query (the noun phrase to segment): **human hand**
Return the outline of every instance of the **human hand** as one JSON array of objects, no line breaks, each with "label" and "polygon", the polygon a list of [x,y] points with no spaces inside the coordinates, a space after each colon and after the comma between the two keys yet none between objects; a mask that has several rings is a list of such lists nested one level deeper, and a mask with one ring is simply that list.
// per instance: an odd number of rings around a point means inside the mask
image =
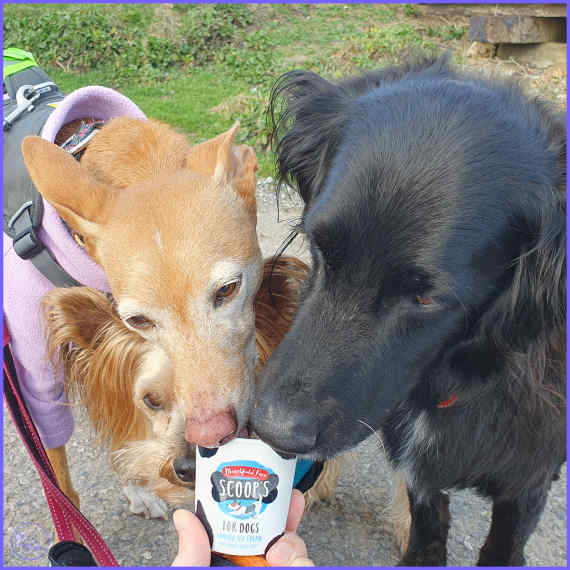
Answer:
[{"label": "human hand", "polygon": [[314,566],[314,563],[308,557],[307,549],[305,543],[296,533],[304,512],[305,500],[303,494],[295,488],[292,493],[291,500],[286,526],[285,533],[268,551],[266,555],[266,559],[270,566]]},{"label": "human hand", "polygon": [[[197,517],[189,511],[180,508],[173,514],[173,521],[178,534],[179,547],[177,555],[171,566],[209,566],[211,559],[210,543],[205,529]],[[266,559],[270,566],[314,566],[313,562],[309,559],[305,543],[295,532],[301,521],[304,509],[304,496],[297,490],[293,490],[286,526],[285,534],[267,551]]]}]

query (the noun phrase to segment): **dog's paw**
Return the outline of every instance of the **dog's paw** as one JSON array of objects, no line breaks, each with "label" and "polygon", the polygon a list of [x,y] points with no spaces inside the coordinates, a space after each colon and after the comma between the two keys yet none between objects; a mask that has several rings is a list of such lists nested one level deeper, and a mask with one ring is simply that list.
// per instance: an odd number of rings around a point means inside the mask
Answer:
[{"label": "dog's paw", "polygon": [[130,504],[129,509],[132,513],[143,516],[148,519],[151,518],[161,518],[168,520],[168,504],[155,494],[147,490],[143,487],[129,482],[123,489],[124,492]]},{"label": "dog's paw", "polygon": [[395,541],[402,555],[405,553],[408,547],[411,523],[411,516],[409,508],[409,502],[406,482],[401,473],[394,473],[392,501],[390,507],[390,517],[392,522]]},{"label": "dog's paw", "polygon": [[305,512],[309,511],[315,504],[322,502],[330,502],[334,497],[341,468],[346,461],[346,457],[342,455],[326,461],[321,472],[312,487],[304,493],[305,501]]},{"label": "dog's paw", "polygon": [[510,554],[506,553],[502,544],[501,547],[496,549],[484,546],[481,550],[477,565],[478,566],[487,566],[485,567],[494,566],[519,566],[521,567],[526,566],[526,560],[522,550],[516,550]]},{"label": "dog's paw", "polygon": [[397,566],[429,566],[434,567],[447,565],[447,549],[446,544],[440,541],[434,541],[433,543],[420,550],[408,548],[408,549]]}]

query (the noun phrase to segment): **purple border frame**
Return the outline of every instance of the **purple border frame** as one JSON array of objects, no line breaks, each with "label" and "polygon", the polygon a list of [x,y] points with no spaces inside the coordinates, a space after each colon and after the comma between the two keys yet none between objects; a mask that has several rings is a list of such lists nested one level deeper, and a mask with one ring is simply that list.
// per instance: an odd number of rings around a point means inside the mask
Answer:
[{"label": "purple border frame", "polygon": [[[564,1],[534,2],[511,0],[505,0],[501,2],[494,2],[490,0],[480,0],[476,2],[452,2],[444,0],[425,0],[423,4],[466,4],[470,3],[485,4],[566,4]],[[230,2],[226,0],[206,0],[202,2],[182,2],[174,0],[170,3],[185,3],[206,4],[221,3],[228,4],[232,3],[255,4],[271,3],[288,4],[301,3],[291,0],[282,0],[278,2],[271,0],[254,0],[243,2]],[[158,4],[164,2],[132,1],[118,2],[111,0],[92,0],[88,2],[81,0],[73,3],[98,4]],[[27,3],[32,4],[67,4],[56,0],[27,0],[27,2],[13,2],[9,0],[2,0],[2,5]],[[302,3],[352,4],[365,3],[355,0],[342,1],[336,0],[329,0],[325,2],[315,2],[310,0]],[[1,490],[0,494],[2,502],[0,506],[0,511],[3,520],[4,498],[4,487],[3,483],[4,469],[2,468],[0,475]],[[4,436],[3,429],[0,438],[0,457],[3,464]],[[0,564],[3,568],[4,554],[3,540],[0,544]],[[386,1],[369,2],[369,3],[386,4],[403,4],[403,2]],[[567,421],[567,456],[570,451],[570,435]],[[568,486],[566,492],[566,513],[568,513],[569,499]],[[568,529],[567,527],[566,540],[566,551],[568,554]],[[3,25],[0,32],[0,38],[3,46]],[[567,400],[569,395],[568,380],[568,368],[567,371]],[[570,269],[567,264],[567,284],[570,274]],[[570,331],[567,320],[567,338],[570,338]],[[567,227],[570,220],[570,212],[567,211]],[[570,30],[570,25],[567,19],[567,37]],[[3,137],[0,147],[3,155]],[[2,420],[5,412],[3,405],[2,410]],[[3,202],[3,187],[0,193]],[[567,130],[568,132],[569,121],[567,115]],[[0,18],[3,24],[3,10]],[[147,566],[128,568],[149,568]],[[374,568],[369,565],[361,568]],[[567,362],[569,352],[567,344]],[[566,75],[568,75],[568,62],[567,64]],[[3,282],[0,288],[3,293]],[[3,318],[3,307],[0,312]],[[567,167],[570,162],[567,157]],[[2,166],[2,181],[3,179],[3,164]],[[342,567],[329,567],[333,569]],[[413,4],[418,2],[408,2]]]}]

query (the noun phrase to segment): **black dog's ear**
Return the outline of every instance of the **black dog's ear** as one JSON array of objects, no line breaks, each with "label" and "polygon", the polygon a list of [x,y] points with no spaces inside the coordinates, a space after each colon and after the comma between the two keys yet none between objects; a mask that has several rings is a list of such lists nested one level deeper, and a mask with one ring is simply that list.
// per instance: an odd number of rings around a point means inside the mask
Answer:
[{"label": "black dog's ear", "polygon": [[557,147],[559,165],[564,165],[555,188],[550,188],[533,210],[535,214],[533,219],[528,219],[528,212],[519,229],[526,237],[526,242],[520,254],[513,262],[510,268],[506,285],[475,324],[467,341],[456,347],[450,355],[451,368],[461,371],[466,378],[483,379],[499,371],[506,362],[513,368],[517,381],[531,380],[529,387],[538,388],[547,375],[562,374],[565,348],[566,314],[566,252],[565,141]]},{"label": "black dog's ear", "polygon": [[506,287],[490,305],[471,330],[467,340],[454,347],[448,354],[450,368],[459,373],[476,391],[479,383],[498,373],[504,373],[506,364],[510,370],[509,376],[518,383],[534,391],[541,387],[546,377],[563,375],[566,322],[566,239],[565,206],[561,200],[557,212],[541,213],[543,226],[539,238],[532,247],[521,254],[514,262],[510,281]]},{"label": "black dog's ear", "polygon": [[564,196],[553,197],[553,202],[539,211],[536,226],[536,233],[538,237],[531,247],[522,253],[515,262],[513,280],[502,301],[505,311],[502,319],[495,321],[495,326],[502,326],[502,337],[511,340],[512,348],[519,351],[526,351],[529,345],[534,339],[541,338],[546,342],[549,335],[565,327],[566,317],[566,206]]},{"label": "black dog's ear", "polygon": [[565,113],[554,108],[553,104],[548,101],[537,98],[532,102],[540,118],[542,130],[545,132],[550,144],[548,150],[557,157],[557,167],[561,175],[561,180],[557,187],[565,196],[566,190],[566,113]]},{"label": "black dog's ear", "polygon": [[564,113],[553,112],[547,103],[535,101],[535,106],[541,119],[543,129],[549,142],[547,151],[553,159],[553,177],[551,187],[542,189],[536,196],[535,207],[529,210],[535,214],[529,219],[527,210],[519,212],[519,217],[524,220],[521,229],[527,240],[519,256],[514,262],[514,274],[511,284],[493,309],[494,313],[487,316],[489,328],[501,336],[504,344],[509,343],[511,350],[518,352],[528,352],[529,346],[536,339],[541,346],[547,346],[566,326],[566,123]]},{"label": "black dog's ear", "polygon": [[276,153],[276,165],[280,183],[286,183],[297,187],[305,204],[309,203],[322,189],[330,163],[339,145],[346,116],[346,109],[348,101],[347,93],[340,87],[311,72],[296,70],[287,73],[278,78],[272,89],[267,113],[271,134],[272,145]]},{"label": "black dog's ear", "polygon": [[306,205],[322,191],[333,158],[342,140],[344,127],[352,100],[381,85],[398,81],[408,74],[428,77],[439,76],[455,77],[454,72],[449,68],[449,54],[437,56],[422,54],[406,59],[405,63],[369,72],[332,83],[312,72],[297,70],[286,73],[277,79],[272,89],[267,111],[268,127],[271,133],[272,147],[276,154],[276,165],[280,184],[285,183],[298,188]]}]

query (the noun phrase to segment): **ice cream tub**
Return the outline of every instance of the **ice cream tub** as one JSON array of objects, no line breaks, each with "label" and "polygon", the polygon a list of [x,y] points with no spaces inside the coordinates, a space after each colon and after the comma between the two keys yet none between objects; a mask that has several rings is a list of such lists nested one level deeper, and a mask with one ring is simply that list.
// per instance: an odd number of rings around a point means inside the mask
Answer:
[{"label": "ice cream tub", "polygon": [[212,551],[224,554],[243,555],[255,555],[264,554],[269,546],[284,533],[290,501],[297,458],[284,458],[261,440],[237,438],[218,448],[208,448],[198,447],[196,457],[195,511],[206,527],[212,543]]}]

